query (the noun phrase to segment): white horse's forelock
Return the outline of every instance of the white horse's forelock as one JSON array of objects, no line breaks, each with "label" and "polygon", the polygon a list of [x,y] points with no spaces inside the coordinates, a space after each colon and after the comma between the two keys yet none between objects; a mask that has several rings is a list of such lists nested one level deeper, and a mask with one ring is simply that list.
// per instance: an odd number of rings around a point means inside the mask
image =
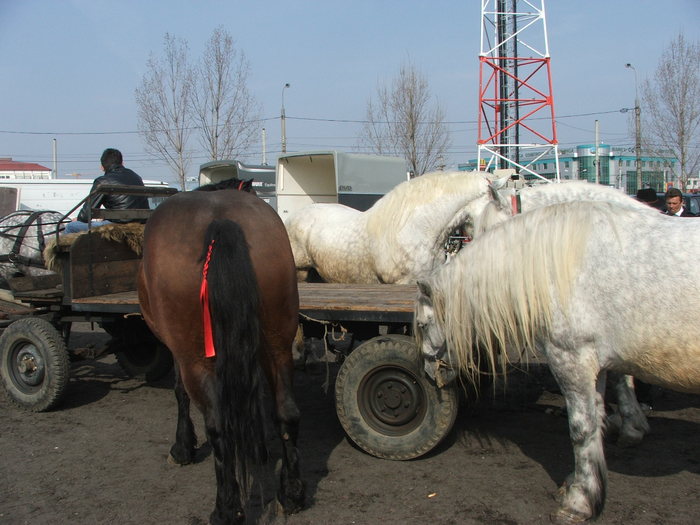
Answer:
[{"label": "white horse's forelock", "polygon": [[[445,329],[451,362],[473,380],[478,381],[480,352],[473,352],[473,344],[479,345],[484,351],[489,371],[495,374],[498,368],[498,349],[535,350],[536,335],[547,332],[551,323],[552,301],[556,301],[565,308],[581,256],[589,239],[591,206],[597,203],[587,202],[553,206],[540,209],[505,222],[488,231],[456,255],[451,263],[439,268],[432,276],[433,299],[437,317]],[[507,355],[504,351],[499,365],[507,366]],[[604,214],[609,204],[598,203]]]}]

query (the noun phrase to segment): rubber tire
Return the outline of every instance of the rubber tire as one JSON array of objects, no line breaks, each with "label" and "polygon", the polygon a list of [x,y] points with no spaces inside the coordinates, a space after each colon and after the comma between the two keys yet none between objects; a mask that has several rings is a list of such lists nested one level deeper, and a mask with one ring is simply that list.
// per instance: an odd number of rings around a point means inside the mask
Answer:
[{"label": "rubber tire", "polygon": [[173,358],[170,352],[152,333],[141,317],[119,317],[102,322],[102,327],[112,338],[109,344],[109,349],[114,352],[118,363],[127,375],[140,380],[150,382],[158,381],[167,375],[173,368]]},{"label": "rubber tire", "polygon": [[[0,373],[3,385],[11,401],[20,407],[35,412],[43,412],[54,408],[63,398],[67,389],[70,375],[69,357],[65,342],[60,333],[53,325],[41,318],[24,318],[11,323],[0,336]],[[18,359],[23,355],[32,359],[36,367],[34,374],[27,374],[20,371]]]},{"label": "rubber tire", "polygon": [[125,345],[122,350],[115,352],[116,359],[121,368],[131,377],[149,382],[154,382],[159,380],[166,376],[173,368],[173,360],[171,352],[163,345],[159,343],[145,343],[126,347]]},{"label": "rubber tire", "polygon": [[[343,363],[337,375],[335,389],[337,415],[347,435],[356,445],[369,454],[383,459],[406,460],[422,456],[439,444],[452,428],[458,411],[459,397],[455,384],[440,389],[428,379],[423,370],[423,360],[413,339],[403,335],[384,335],[367,341],[353,350]],[[387,416],[382,409],[387,407],[383,400],[389,400],[389,404],[395,407],[400,399],[402,407]]]}]

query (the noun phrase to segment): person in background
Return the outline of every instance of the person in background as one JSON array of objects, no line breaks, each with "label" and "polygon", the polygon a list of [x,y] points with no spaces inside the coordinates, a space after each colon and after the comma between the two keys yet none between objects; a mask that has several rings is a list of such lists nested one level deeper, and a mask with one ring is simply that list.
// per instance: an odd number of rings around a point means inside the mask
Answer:
[{"label": "person in background", "polygon": [[657,209],[662,210],[663,206],[663,202],[658,198],[656,190],[652,188],[644,188],[637,191],[636,196],[637,200]]},{"label": "person in background", "polygon": [[663,213],[673,216],[688,217],[696,217],[696,215],[685,209],[683,205],[684,201],[682,193],[678,188],[671,188],[666,192],[665,197],[666,207]]},{"label": "person in background", "polygon": [[[114,210],[137,209],[149,209],[149,202],[145,196],[116,194],[110,195],[98,194],[86,201],[79,213],[77,219],[67,224],[64,233],[77,233],[88,229],[89,208],[98,208],[102,206],[107,209]],[[120,150],[109,148],[103,152],[100,161],[104,175],[96,178],[91,189],[91,194],[100,184],[138,186],[144,186],[142,178],[135,172],[123,166],[123,158]],[[114,221],[93,221],[91,226],[95,227],[116,222],[134,222],[130,221],[112,220]]]}]

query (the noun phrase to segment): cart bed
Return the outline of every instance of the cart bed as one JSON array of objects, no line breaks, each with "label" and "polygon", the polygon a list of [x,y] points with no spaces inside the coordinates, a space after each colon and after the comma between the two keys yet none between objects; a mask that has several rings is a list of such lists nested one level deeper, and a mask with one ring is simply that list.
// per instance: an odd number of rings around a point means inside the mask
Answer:
[{"label": "cart bed", "polygon": [[[416,289],[415,285],[397,285],[375,284],[369,285],[314,283],[299,283],[300,312],[304,315],[315,319],[327,321],[371,321],[381,323],[412,322]],[[139,311],[138,298],[135,290],[116,293],[74,298],[71,303],[74,310],[83,311],[117,311],[127,313]]]}]

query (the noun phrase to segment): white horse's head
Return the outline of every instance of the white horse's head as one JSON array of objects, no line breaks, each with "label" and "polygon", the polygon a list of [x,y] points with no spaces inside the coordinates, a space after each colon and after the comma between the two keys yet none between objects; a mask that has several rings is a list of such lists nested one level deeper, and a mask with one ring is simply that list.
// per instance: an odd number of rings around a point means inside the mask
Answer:
[{"label": "white horse's head", "polygon": [[424,367],[427,374],[440,388],[448,384],[455,379],[456,373],[449,360],[449,354],[447,350],[446,337],[443,327],[443,316],[439,301],[436,307],[433,297],[432,285],[427,281],[420,280],[418,284],[418,296],[415,304],[414,321],[414,337],[424,359]]},{"label": "white horse's head", "polygon": [[366,213],[366,232],[372,243],[375,267],[384,282],[410,283],[444,262],[446,249],[455,236],[466,241],[470,240],[477,232],[479,220],[488,204],[493,203],[495,213],[502,213],[506,217],[510,216],[510,208],[498,194],[498,189],[504,181],[490,182],[488,174],[477,172],[435,172],[404,182],[382,198]]}]

